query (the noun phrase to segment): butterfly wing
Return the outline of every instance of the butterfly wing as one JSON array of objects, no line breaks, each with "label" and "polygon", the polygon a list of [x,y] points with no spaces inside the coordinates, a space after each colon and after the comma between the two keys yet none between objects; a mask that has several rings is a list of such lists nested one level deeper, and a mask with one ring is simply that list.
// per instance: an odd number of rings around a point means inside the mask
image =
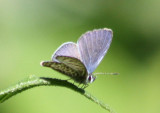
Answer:
[{"label": "butterfly wing", "polygon": [[52,56],[52,61],[43,61],[41,64],[42,66],[49,67],[70,77],[76,81],[80,83],[82,83],[86,80],[87,74],[86,67],[84,65],[80,60],[80,56],[77,45],[75,43],[71,42],[67,42],[67,43],[62,44],[56,51]]},{"label": "butterfly wing", "polygon": [[73,76],[77,76],[78,74],[78,72],[71,68],[62,63],[51,61],[44,61],[40,63],[42,64],[41,65],[45,67],[49,67],[63,74],[67,75],[71,77]]},{"label": "butterfly wing", "polygon": [[80,55],[78,49],[77,44],[76,44],[72,42],[69,42],[62,44],[55,52],[52,56],[52,59],[53,61],[57,61],[56,57],[59,56],[64,56],[73,57],[79,59],[80,59]]},{"label": "butterfly wing", "polygon": [[83,76],[87,75],[87,71],[85,66],[84,65],[79,59],[71,57],[61,56],[57,56],[56,59],[60,62],[75,70],[75,71],[79,73],[79,76]]},{"label": "butterfly wing", "polygon": [[104,28],[106,29],[101,29],[90,31],[86,33],[81,36],[77,43],[80,54],[81,59],[87,69],[88,73],[92,73],[97,67],[105,55],[110,46],[112,40],[112,36],[113,36],[112,30],[108,29]]},{"label": "butterfly wing", "polygon": [[63,63],[61,63],[52,61],[45,61],[41,62],[41,65],[47,67],[49,67],[59,72],[68,76],[77,82],[81,83],[85,83],[86,81],[87,76],[86,75],[86,71],[87,73],[86,69],[82,63],[78,59],[74,58],[66,57],[62,56],[58,56],[57,59],[61,62]]}]

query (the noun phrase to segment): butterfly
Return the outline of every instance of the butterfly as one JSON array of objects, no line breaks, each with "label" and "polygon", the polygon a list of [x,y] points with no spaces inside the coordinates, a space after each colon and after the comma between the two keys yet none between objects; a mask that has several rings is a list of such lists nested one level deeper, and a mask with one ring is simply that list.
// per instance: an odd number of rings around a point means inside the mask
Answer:
[{"label": "butterfly", "polygon": [[51,61],[42,61],[40,66],[49,67],[65,75],[66,75],[78,83],[86,85],[86,84],[91,83],[96,79],[96,78],[97,77],[92,74],[97,67],[100,63],[107,52],[109,48],[112,41],[113,33],[111,29],[104,28],[102,29],[98,29],[91,31],[89,31],[83,34],[82,35],[77,42],[77,43],[72,42],[68,42],[64,43],[56,50],[52,56]]}]

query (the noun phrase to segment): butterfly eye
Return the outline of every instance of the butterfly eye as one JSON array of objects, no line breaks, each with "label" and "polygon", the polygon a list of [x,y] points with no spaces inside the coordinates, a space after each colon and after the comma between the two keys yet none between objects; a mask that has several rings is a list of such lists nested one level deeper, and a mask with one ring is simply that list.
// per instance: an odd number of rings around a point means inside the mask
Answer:
[{"label": "butterfly eye", "polygon": [[89,81],[90,83],[92,79],[92,78],[91,74],[88,79]]},{"label": "butterfly eye", "polygon": [[87,80],[90,84],[91,83],[97,78],[91,75],[89,75]]}]

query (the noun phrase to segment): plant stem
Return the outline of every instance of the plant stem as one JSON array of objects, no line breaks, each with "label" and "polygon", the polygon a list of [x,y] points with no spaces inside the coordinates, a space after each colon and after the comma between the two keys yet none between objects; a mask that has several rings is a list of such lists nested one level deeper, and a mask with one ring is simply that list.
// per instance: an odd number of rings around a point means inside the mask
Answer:
[{"label": "plant stem", "polygon": [[62,80],[54,78],[36,77],[38,76],[33,75],[19,82],[15,85],[11,87],[10,87],[7,89],[0,92],[0,103],[2,103],[13,96],[26,90],[37,86],[59,86],[68,88],[77,92],[83,95],[89,99],[90,100],[96,103],[111,113],[113,113],[113,112],[110,107],[99,100],[83,89],[78,87],[75,85],[71,83],[66,80]]}]

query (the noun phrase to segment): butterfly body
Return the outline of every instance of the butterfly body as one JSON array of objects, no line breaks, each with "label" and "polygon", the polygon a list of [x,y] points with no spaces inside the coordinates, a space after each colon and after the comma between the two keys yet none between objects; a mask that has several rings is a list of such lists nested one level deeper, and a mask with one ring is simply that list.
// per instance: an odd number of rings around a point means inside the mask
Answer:
[{"label": "butterfly body", "polygon": [[47,67],[49,67],[59,72],[68,76],[78,83],[86,84],[91,83],[97,78],[91,74],[93,73],[93,72],[99,64],[106,53],[109,47],[112,40],[112,30],[104,28],[105,29],[100,29],[87,32],[81,36],[77,43],[72,42],[68,42],[61,45],[55,52],[52,56],[52,61],[45,61],[41,62],[41,65]]}]

